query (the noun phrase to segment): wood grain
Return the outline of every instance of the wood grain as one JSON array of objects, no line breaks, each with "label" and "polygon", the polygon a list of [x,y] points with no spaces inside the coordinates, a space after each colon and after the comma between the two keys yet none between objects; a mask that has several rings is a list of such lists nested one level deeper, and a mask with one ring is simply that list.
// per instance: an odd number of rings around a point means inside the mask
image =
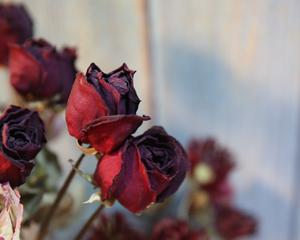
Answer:
[{"label": "wood grain", "polygon": [[215,136],[224,144],[231,148],[235,154],[239,165],[232,180],[237,189],[237,202],[239,206],[255,213],[260,220],[260,229],[257,239],[299,239],[300,235],[291,229],[299,214],[294,212],[300,207],[295,198],[299,184],[295,185],[295,179],[298,174],[297,156],[299,128],[299,99],[300,89],[299,54],[300,26],[298,10],[300,2],[294,0],[282,1],[269,0],[255,1],[232,0],[226,1],[210,0],[164,1],[155,0],[151,2],[154,61],[156,93],[158,122],[166,126],[169,131],[186,143],[191,136]]}]

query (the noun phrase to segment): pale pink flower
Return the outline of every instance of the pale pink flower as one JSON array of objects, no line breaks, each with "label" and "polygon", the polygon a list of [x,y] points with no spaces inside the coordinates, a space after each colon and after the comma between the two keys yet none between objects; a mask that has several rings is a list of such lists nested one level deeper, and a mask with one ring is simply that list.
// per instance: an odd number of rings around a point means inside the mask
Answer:
[{"label": "pale pink flower", "polygon": [[23,206],[20,202],[20,196],[18,190],[13,190],[10,186],[8,182],[4,184],[0,184],[0,240],[20,240],[20,231],[22,219],[23,211]]}]

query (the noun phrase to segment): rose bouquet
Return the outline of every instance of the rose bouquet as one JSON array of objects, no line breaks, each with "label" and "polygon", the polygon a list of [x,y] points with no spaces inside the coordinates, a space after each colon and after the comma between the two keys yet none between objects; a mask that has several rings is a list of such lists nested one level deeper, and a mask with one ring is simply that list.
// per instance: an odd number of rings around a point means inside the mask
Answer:
[{"label": "rose bouquet", "polygon": [[[168,239],[199,240],[210,239],[234,239],[255,233],[257,226],[256,219],[235,207],[233,203],[233,189],[229,182],[228,176],[235,164],[229,151],[221,147],[212,139],[204,139],[194,140],[185,148],[161,126],[153,126],[140,135],[134,134],[144,122],[150,120],[150,116],[136,114],[141,101],[134,87],[134,71],[124,64],[108,73],[104,72],[94,63],[90,64],[85,73],[78,72],[75,64],[77,56],[74,48],[66,47],[59,51],[46,40],[33,38],[33,22],[24,6],[12,4],[0,4],[0,64],[10,72],[9,81],[18,97],[14,104],[3,109],[0,122],[0,239],[59,239],[53,232],[65,225],[65,219],[69,218],[76,196],[69,193],[71,183],[77,175],[94,187],[94,191],[86,202],[98,206],[86,222],[77,216],[79,229],[70,236],[71,239]],[[47,141],[55,141],[55,119],[60,117],[63,109],[69,134],[82,152],[76,161],[71,162],[69,173],[60,188],[57,180],[61,174],[61,167],[55,153],[49,150]],[[92,172],[85,172],[79,167],[88,154],[95,157],[97,162]]]}]

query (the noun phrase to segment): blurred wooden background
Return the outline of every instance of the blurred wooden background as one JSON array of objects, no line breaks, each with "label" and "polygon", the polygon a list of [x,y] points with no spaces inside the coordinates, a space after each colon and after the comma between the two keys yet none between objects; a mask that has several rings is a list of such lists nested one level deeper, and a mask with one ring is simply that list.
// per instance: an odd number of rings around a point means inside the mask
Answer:
[{"label": "blurred wooden background", "polygon": [[[242,208],[254,213],[260,220],[260,231],[255,239],[271,240],[300,239],[300,211],[299,200],[300,164],[299,160],[300,72],[300,2],[296,0],[172,0],[47,0],[23,0],[35,20],[36,36],[45,38],[59,47],[65,44],[76,46],[78,50],[78,68],[84,72],[90,63],[94,62],[107,72],[126,62],[133,69],[137,70],[135,85],[142,101],[140,113],[154,115],[152,124],[162,124],[184,144],[193,136],[215,136],[224,144],[232,149],[239,164],[232,179],[236,189],[237,204]],[[63,144],[62,158],[76,157],[78,153],[75,149],[74,142],[66,133],[52,145],[59,150]],[[8,94],[1,87],[1,99]],[[5,74],[1,73],[1,78],[5,83]]]}]

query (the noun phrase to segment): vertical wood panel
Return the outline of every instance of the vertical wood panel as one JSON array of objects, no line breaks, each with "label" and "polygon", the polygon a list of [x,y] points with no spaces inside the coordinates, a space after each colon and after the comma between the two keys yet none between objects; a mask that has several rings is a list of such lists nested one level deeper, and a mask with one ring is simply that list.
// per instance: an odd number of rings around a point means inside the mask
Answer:
[{"label": "vertical wood panel", "polygon": [[[151,4],[153,50],[154,54],[157,108],[158,122],[167,126],[168,130],[185,142],[192,136],[214,135],[233,150],[237,157],[239,166],[233,178],[237,191],[237,203],[256,214],[260,221],[260,232],[257,238],[269,240],[278,239],[291,239],[291,220],[296,208],[294,194],[297,189],[294,185],[296,161],[297,139],[299,119],[300,80],[300,49],[299,42],[300,38],[299,1],[293,0],[282,1],[270,0],[255,1],[231,0],[227,1],[215,0],[160,1],[154,0]],[[292,239],[300,239],[295,234]]]}]

